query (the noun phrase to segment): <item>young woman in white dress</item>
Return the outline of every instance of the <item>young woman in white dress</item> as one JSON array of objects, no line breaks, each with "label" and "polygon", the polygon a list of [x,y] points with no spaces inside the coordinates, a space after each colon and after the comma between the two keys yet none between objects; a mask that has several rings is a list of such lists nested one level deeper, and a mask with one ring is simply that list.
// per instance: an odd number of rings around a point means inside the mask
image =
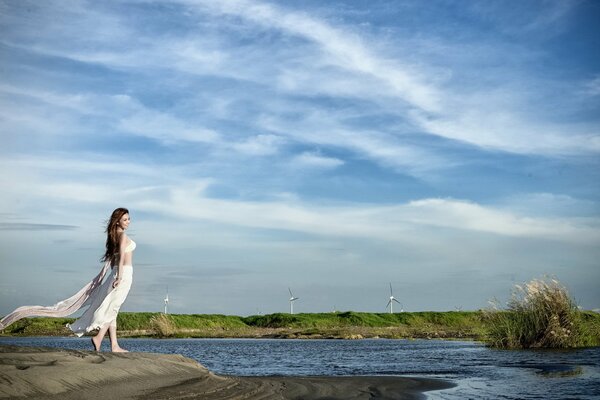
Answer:
[{"label": "young woman in white dress", "polygon": [[[102,259],[105,263],[103,268],[95,278],[74,295],[51,306],[26,306],[20,307],[0,320],[0,331],[19,319],[32,316],[62,317],[72,314],[84,306],[89,306],[82,316],[72,323],[65,325],[79,337],[88,332],[98,329],[98,333],[91,340],[94,350],[99,351],[104,337],[108,330],[113,352],[128,352],[119,346],[117,339],[116,322],[118,313],[129,292],[132,282],[133,272],[132,259],[136,243],[127,237],[125,233],[130,224],[129,210],[123,208],[118,208],[113,211],[106,229],[107,236],[105,253]],[[112,270],[107,279],[102,282],[110,266]]]},{"label": "young woman in white dress", "polygon": [[113,212],[107,225],[106,231],[107,235],[105,256],[101,260],[110,264],[113,272],[103,284],[95,295],[91,297],[90,306],[83,315],[72,324],[67,325],[76,335],[81,336],[83,333],[98,329],[98,334],[90,339],[95,350],[99,352],[104,336],[108,330],[112,352],[128,352],[119,346],[117,339],[117,325],[116,321],[119,310],[128,295],[132,282],[133,267],[132,262],[133,254],[136,244],[125,233],[131,222],[128,210],[124,208],[117,208]]}]

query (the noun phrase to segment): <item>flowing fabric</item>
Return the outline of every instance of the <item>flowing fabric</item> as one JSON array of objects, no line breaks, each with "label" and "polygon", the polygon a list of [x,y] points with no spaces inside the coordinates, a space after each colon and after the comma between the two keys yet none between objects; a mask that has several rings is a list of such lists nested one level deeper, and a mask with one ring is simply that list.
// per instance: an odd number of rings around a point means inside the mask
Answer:
[{"label": "flowing fabric", "polygon": [[121,306],[126,299],[132,283],[133,269],[132,265],[123,265],[121,280],[117,287],[113,289],[113,283],[118,276],[117,269],[115,266],[114,271],[88,299],[89,307],[84,314],[71,324],[65,325],[80,337],[84,334],[93,330],[102,328],[107,325],[116,326],[116,318]]},{"label": "flowing fabric", "polygon": [[75,294],[67,299],[61,301],[52,306],[23,306],[16,309],[11,313],[5,316],[0,322],[0,330],[4,329],[13,323],[23,318],[34,316],[59,317],[67,316],[79,310],[82,306],[90,304],[90,299],[93,299],[101,286],[102,281],[110,267],[110,262],[106,262],[98,275]]}]

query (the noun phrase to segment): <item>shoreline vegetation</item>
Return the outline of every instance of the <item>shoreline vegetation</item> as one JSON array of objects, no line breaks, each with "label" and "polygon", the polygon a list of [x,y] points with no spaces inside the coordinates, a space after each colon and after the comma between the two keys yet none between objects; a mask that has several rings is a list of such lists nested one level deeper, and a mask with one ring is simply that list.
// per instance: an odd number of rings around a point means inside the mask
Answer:
[{"label": "shoreline vegetation", "polygon": [[514,349],[545,348],[573,348],[593,346],[598,346],[598,324],[588,315],[580,311],[564,285],[554,278],[546,277],[539,279],[534,279],[522,285],[515,285],[513,289],[511,299],[504,310],[500,308],[496,302],[493,309],[487,312],[486,321],[488,325],[488,335],[487,342],[491,347]]},{"label": "shoreline vegetation", "polygon": [[[375,338],[398,339],[453,339],[482,341],[496,347],[523,348],[537,346],[519,346],[509,342],[497,343],[499,321],[513,321],[522,320],[522,312],[507,310],[493,312],[483,311],[472,311],[378,313],[356,312],[314,313],[253,315],[246,317],[212,314],[170,314],[143,312],[123,312],[118,315],[118,333],[120,337],[141,338],[274,338],[297,339],[352,339]],[[56,318],[36,317],[23,319],[2,330],[0,336],[68,336],[72,334],[64,325],[73,322],[76,318]],[[576,318],[579,336],[577,343],[566,347],[579,347],[600,346],[600,314],[590,311],[578,311]]]}]

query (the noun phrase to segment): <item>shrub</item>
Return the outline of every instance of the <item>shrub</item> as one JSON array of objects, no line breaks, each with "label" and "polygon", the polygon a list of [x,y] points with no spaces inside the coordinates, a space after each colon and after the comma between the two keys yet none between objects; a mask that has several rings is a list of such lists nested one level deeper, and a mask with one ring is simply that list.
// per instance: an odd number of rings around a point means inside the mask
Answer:
[{"label": "shrub", "polygon": [[174,325],[169,316],[162,313],[151,318],[150,324],[156,335],[162,337],[169,337],[173,335],[175,331]]},{"label": "shrub", "polygon": [[486,313],[486,319],[488,323],[488,344],[493,347],[506,348],[564,348],[577,347],[583,344],[580,323],[580,313],[565,287],[555,279],[535,279],[524,285],[515,285],[507,310],[500,310],[496,307]]},{"label": "shrub", "polygon": [[300,317],[297,315],[295,315],[280,313],[266,315],[246,317],[242,321],[251,326],[261,327],[266,328],[283,328],[295,325],[300,321]]}]

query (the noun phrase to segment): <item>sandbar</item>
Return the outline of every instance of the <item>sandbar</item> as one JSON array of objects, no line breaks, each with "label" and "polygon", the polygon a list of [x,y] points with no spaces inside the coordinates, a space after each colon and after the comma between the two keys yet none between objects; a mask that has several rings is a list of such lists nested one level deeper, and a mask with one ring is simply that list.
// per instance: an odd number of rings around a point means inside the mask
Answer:
[{"label": "sandbar", "polygon": [[213,373],[196,361],[181,355],[136,352],[124,353],[97,352],[43,347],[32,347],[0,345],[0,399],[20,399],[165,399],[250,400],[269,399],[318,400],[385,399],[422,399],[426,391],[446,389],[454,386],[450,381],[438,379],[390,376],[294,377],[281,376],[257,377],[222,376]]}]

